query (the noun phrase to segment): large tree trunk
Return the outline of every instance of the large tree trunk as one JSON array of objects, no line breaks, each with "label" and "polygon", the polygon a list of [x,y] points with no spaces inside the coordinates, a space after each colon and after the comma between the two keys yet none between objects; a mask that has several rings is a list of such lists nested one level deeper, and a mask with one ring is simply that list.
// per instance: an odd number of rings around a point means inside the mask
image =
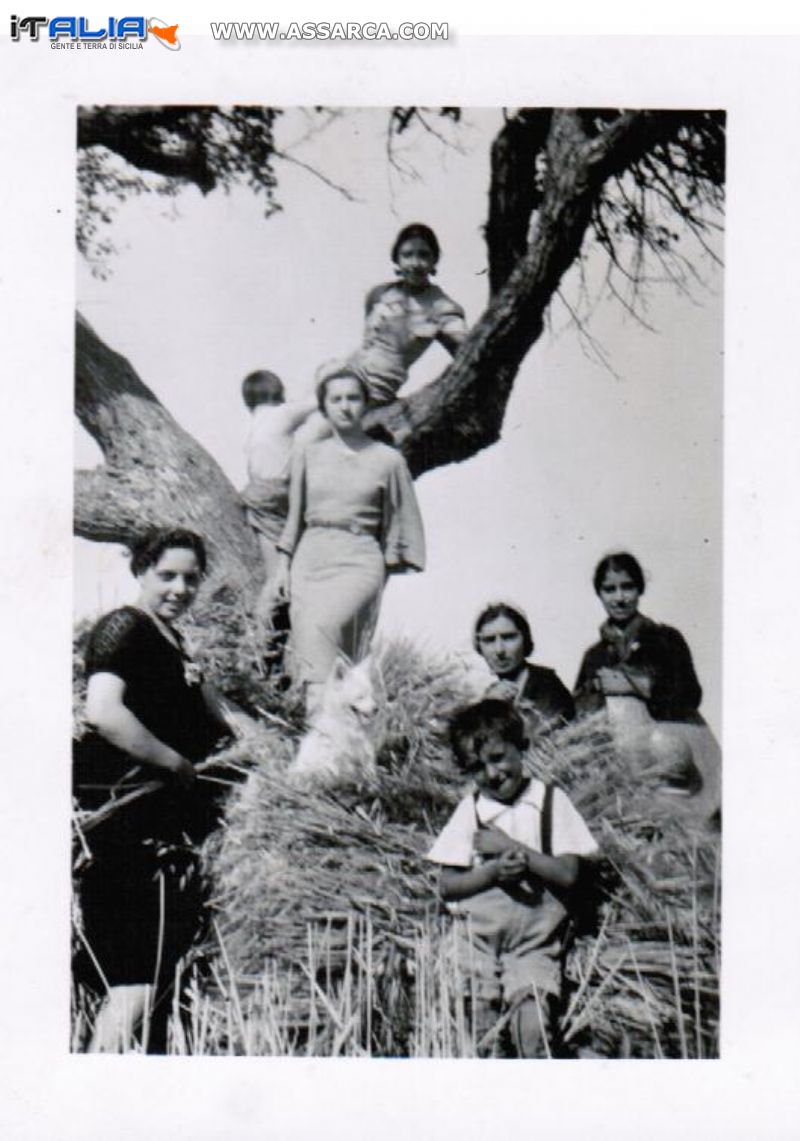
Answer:
[{"label": "large tree trunk", "polygon": [[260,552],[246,521],[240,497],[217,463],[175,420],[140,379],[126,359],[109,349],[79,314],[76,324],[76,411],[80,421],[100,445],[106,464],[93,470],[76,472],[74,529],[77,535],[91,540],[125,543],[150,525],[186,526],[203,534],[209,548],[212,581],[247,587],[260,570]]},{"label": "large tree trunk", "polygon": [[[522,112],[507,123],[493,147],[488,241],[491,279],[496,291],[450,367],[432,384],[368,417],[388,428],[415,476],[443,464],[464,460],[498,440],[508,399],[521,361],[541,334],[546,310],[566,271],[579,256],[594,205],[606,179],[625,170],[654,144],[673,133],[680,118],[664,113],[622,112],[601,131],[590,131],[580,111],[560,110],[549,112]],[[246,525],[240,498],[214,460],[177,424],[123,358],[109,349],[79,316],[76,331],[76,409],[82,423],[100,444],[107,462],[101,469],[77,473],[75,533],[90,539],[125,542],[146,524],[177,523],[195,528],[208,539],[217,578],[251,586],[261,566],[257,546]],[[544,149],[547,173],[541,191],[534,187],[535,159]]]}]

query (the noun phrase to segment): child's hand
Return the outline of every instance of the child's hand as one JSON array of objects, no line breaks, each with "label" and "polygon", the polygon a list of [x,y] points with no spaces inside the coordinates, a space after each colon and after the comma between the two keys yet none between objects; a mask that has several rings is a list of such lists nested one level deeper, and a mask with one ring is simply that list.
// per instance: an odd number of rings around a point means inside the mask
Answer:
[{"label": "child's hand", "polygon": [[477,830],[474,840],[474,848],[477,854],[488,856],[495,856],[514,849],[516,846],[514,841],[504,832],[495,826],[490,824]]},{"label": "child's hand", "polygon": [[495,861],[495,879],[498,884],[517,882],[527,871],[527,860],[525,854],[517,847],[513,847],[504,851]]}]

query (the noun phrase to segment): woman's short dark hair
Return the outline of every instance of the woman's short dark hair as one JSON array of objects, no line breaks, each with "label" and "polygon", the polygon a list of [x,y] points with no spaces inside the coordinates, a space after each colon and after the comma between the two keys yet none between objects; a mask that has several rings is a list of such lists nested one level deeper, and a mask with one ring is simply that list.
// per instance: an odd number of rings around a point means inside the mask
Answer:
[{"label": "woman's short dark hair", "polygon": [[153,528],[137,538],[130,546],[130,568],[133,575],[138,578],[151,567],[157,564],[165,551],[172,549],[185,549],[194,551],[201,573],[205,574],[207,563],[207,555],[204,540],[197,534],[187,529],[175,528]]},{"label": "woman's short dark hair", "polygon": [[344,363],[322,374],[316,385],[316,394],[318,407],[321,413],[325,416],[325,402],[328,384],[332,381],[338,379],[352,379],[358,384],[363,396],[366,405],[370,402],[370,393],[367,381],[357,368],[346,363]]},{"label": "woman's short dark hair", "polygon": [[479,636],[483,627],[489,623],[500,617],[506,617],[515,625],[523,638],[523,651],[525,658],[532,653],[534,646],[531,628],[527,618],[523,612],[510,604],[503,602],[489,603],[480,613],[475,622],[473,633],[473,644],[476,651],[481,654]]},{"label": "woman's short dark hair", "polygon": [[429,247],[434,257],[434,261],[438,263],[440,256],[440,247],[434,231],[427,225],[420,223],[412,223],[402,228],[398,234],[391,249],[391,259],[397,265],[400,249],[404,242],[413,238],[418,238],[424,241]]},{"label": "woman's short dark hair", "polygon": [[285,396],[284,385],[280,378],[275,374],[267,370],[257,370],[247,375],[242,382],[242,396],[245,404],[251,410],[264,403],[271,404],[283,403]]},{"label": "woman's short dark hair", "polygon": [[495,736],[523,751],[528,745],[524,720],[515,707],[508,702],[493,698],[487,698],[457,712],[451,719],[449,726],[449,739],[455,763],[460,769],[467,769],[473,766],[479,758],[480,751],[488,739]]},{"label": "woman's short dark hair", "polygon": [[609,571],[615,571],[619,573],[627,573],[633,581],[640,594],[645,592],[645,580],[642,568],[636,558],[627,552],[617,552],[606,556],[598,563],[593,576],[593,583],[595,591],[599,596],[604,579]]}]

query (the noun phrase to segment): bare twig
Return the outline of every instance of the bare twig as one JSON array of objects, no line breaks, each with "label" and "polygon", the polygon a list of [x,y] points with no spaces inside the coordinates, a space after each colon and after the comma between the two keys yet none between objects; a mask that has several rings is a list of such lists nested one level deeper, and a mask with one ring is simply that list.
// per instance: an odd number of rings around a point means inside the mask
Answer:
[{"label": "bare twig", "polygon": [[589,333],[583,320],[566,299],[563,292],[559,289],[556,295],[570,315],[571,321],[579,335],[579,342],[586,357],[605,368],[616,380],[622,380],[621,376],[611,365],[607,354],[598,340]]},{"label": "bare twig", "polygon": [[314,166],[283,150],[275,149],[273,153],[275,157],[295,165],[309,173],[351,202],[358,203],[365,201],[356,195],[346,187],[337,183]]}]

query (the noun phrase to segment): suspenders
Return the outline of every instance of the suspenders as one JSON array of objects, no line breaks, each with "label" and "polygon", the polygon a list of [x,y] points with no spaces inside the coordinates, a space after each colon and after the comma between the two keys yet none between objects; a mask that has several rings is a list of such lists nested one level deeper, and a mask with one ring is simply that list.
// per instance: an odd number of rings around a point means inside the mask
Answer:
[{"label": "suspenders", "polygon": [[[554,784],[545,781],[540,821],[541,845],[541,851],[543,855],[552,855],[552,807]],[[477,801],[480,793],[476,789],[473,793],[473,803],[477,829],[487,827],[480,819],[477,812]]]},{"label": "suspenders", "polygon": [[[596,886],[596,874],[586,870],[590,867],[581,860],[579,884],[570,889],[560,890],[553,888],[548,889],[567,909],[568,915],[565,926],[562,949],[564,955],[578,934],[597,934],[602,897]],[[552,856],[553,795],[556,785],[545,781],[540,820],[540,846],[542,855]],[[477,829],[488,827],[479,818],[477,812],[477,789],[472,795]]]},{"label": "suspenders", "polygon": [[545,783],[541,817],[541,853],[548,856],[552,855],[552,811],[553,791],[554,787],[551,782]]}]

